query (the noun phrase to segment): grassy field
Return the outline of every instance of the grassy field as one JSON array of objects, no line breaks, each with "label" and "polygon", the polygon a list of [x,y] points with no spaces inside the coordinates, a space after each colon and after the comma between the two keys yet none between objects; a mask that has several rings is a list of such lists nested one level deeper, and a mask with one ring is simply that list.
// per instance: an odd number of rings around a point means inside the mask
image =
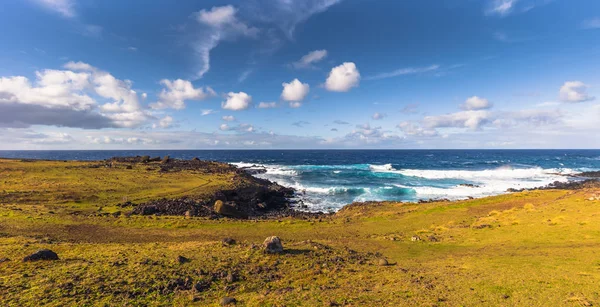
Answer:
[{"label": "grassy field", "polygon": [[[356,204],[345,208],[333,216],[306,219],[244,220],[192,218],[161,216],[112,215],[117,211],[127,211],[116,205],[130,200],[135,203],[162,197],[203,196],[232,185],[232,173],[214,174],[189,171],[161,173],[156,168],[140,165],[130,169],[118,164],[111,168],[95,167],[93,162],[64,162],[0,160],[0,257],[9,259],[0,263],[0,301],[2,306],[217,306],[224,296],[234,297],[240,306],[594,306],[600,304],[600,188],[592,187],[573,191],[561,190],[531,191],[467,201],[418,204],[386,203]],[[280,236],[286,250],[283,254],[265,255],[260,247],[265,237]],[[22,258],[43,247],[55,251],[61,259],[56,261],[23,262]],[[237,242],[229,246],[220,241],[228,236]],[[389,265],[379,265],[385,258]]]}]

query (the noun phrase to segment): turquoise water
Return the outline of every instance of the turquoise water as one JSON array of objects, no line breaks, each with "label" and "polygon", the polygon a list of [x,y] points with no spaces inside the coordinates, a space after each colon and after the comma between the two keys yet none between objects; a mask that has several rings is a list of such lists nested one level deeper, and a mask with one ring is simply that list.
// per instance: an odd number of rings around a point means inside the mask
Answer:
[{"label": "turquoise water", "polygon": [[[144,155],[159,156],[169,155],[174,158],[190,159],[194,157],[231,163],[243,167],[262,169],[265,173],[256,175],[299,190],[297,200],[311,210],[334,211],[349,203],[356,201],[383,200],[414,201],[420,199],[442,198],[459,199],[470,197],[480,197],[505,193],[508,188],[531,188],[546,185],[555,181],[573,180],[567,175],[579,172],[600,170],[600,150],[285,150],[281,151],[241,150],[219,150],[197,151],[164,150],[160,151],[0,151],[0,157],[20,158],[97,160],[118,156]],[[475,185],[470,187],[463,184]]]}]

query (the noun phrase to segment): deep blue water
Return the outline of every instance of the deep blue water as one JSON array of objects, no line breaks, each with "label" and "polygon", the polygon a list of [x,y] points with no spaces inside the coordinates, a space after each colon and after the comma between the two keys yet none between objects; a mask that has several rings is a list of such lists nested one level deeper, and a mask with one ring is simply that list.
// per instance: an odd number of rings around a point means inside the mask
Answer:
[{"label": "deep blue water", "polygon": [[[558,180],[563,181],[569,180],[568,174],[584,171],[600,170],[600,150],[267,150],[133,150],[129,151],[0,151],[0,157],[64,160],[98,160],[118,156],[132,156],[139,155],[162,156],[169,155],[174,158],[190,159],[196,157],[201,159],[227,162],[246,167],[265,168],[267,173],[257,175],[300,190],[299,199],[314,210],[334,210],[354,201],[379,200],[393,200],[408,201],[431,198],[446,198],[457,199],[471,196],[478,197],[503,193],[509,188],[527,188],[541,186]],[[467,187],[460,184],[473,184],[477,187]]]}]

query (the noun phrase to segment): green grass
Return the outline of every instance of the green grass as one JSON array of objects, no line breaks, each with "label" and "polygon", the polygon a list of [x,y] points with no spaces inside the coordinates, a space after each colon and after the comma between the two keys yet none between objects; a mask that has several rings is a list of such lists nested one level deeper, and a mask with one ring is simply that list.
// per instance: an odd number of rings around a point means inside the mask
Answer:
[{"label": "green grass", "polygon": [[[102,206],[102,213],[121,209],[114,206],[124,200],[140,201],[160,197],[190,196],[201,197],[232,185],[232,174],[203,174],[190,172],[162,173],[138,164],[132,171],[120,166],[110,169],[89,167],[89,162],[23,162],[0,159],[0,257],[12,259],[0,264],[0,301],[7,306],[217,306],[222,296],[233,296],[245,306],[328,306],[332,303],[351,306],[588,306],[600,305],[600,200],[587,200],[600,189],[533,191],[459,202],[419,204],[385,203],[348,207],[331,217],[310,220],[290,219],[260,221],[210,220],[201,218],[126,216],[115,217],[89,216]],[[264,255],[257,246],[270,235],[280,236],[288,253],[280,255]],[[24,263],[22,257],[40,248],[50,248],[59,254],[60,261]],[[202,284],[202,290],[169,288],[168,283],[179,278]],[[232,236],[239,244],[224,247],[219,240]],[[390,266],[375,265],[381,256],[389,260]],[[238,279],[231,284],[225,279],[231,271]],[[179,264],[176,260],[179,255],[189,258],[189,263]],[[417,234],[422,241],[410,241]],[[73,215],[74,210],[85,214]]]}]

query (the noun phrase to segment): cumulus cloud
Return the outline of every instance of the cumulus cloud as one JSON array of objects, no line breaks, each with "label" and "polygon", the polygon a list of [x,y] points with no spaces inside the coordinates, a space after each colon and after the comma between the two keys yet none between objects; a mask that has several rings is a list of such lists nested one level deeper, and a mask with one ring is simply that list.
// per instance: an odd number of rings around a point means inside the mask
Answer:
[{"label": "cumulus cloud", "polygon": [[358,86],[360,81],[360,74],[354,62],[345,62],[343,64],[333,68],[330,73],[325,83],[325,88],[330,91],[339,92],[347,92],[352,88]]},{"label": "cumulus cloud", "polygon": [[487,100],[487,99],[476,96],[474,96],[467,99],[464,104],[463,104],[459,107],[464,110],[480,110],[489,109],[494,105]]},{"label": "cumulus cloud", "polygon": [[256,37],[259,32],[257,28],[249,26],[238,19],[237,14],[238,10],[234,7],[230,5],[214,7],[209,10],[204,9],[194,14],[198,23],[206,27],[205,31],[200,34],[200,39],[193,43],[193,47],[199,58],[200,66],[196,77],[200,78],[210,70],[210,53],[222,40],[233,40],[240,36],[245,37]]},{"label": "cumulus cloud", "polygon": [[464,111],[448,114],[432,116],[426,116],[423,120],[423,125],[427,128],[448,128],[452,127],[457,128],[467,128],[472,130],[476,130],[480,129],[482,125],[489,122],[491,115],[490,111],[478,110],[471,110],[467,111]]},{"label": "cumulus cloud", "polygon": [[385,113],[381,113],[377,112],[373,114],[372,117],[373,120],[380,120],[387,116]]},{"label": "cumulus cloud", "polygon": [[547,125],[552,125],[561,123],[565,113],[559,110],[552,110],[527,109],[523,110],[506,112],[500,112],[494,116],[497,118],[492,122],[495,126],[507,128],[522,125],[528,125],[537,127]]},{"label": "cumulus cloud", "polygon": [[314,68],[313,64],[317,63],[326,58],[328,54],[327,50],[316,50],[311,52],[310,52],[302,57],[301,59],[296,62],[292,63],[292,67],[300,69],[305,68]]},{"label": "cumulus cloud", "polygon": [[416,123],[412,122],[409,122],[405,121],[397,125],[397,128],[401,130],[404,134],[408,136],[427,137],[433,137],[438,136],[438,132],[434,129],[427,129],[423,128]]},{"label": "cumulus cloud", "polygon": [[166,129],[172,127],[173,122],[173,118],[172,117],[167,115],[163,118],[159,120],[158,124],[153,124],[153,128],[158,128],[158,127]]},{"label": "cumulus cloud", "polygon": [[222,131],[233,131],[238,132],[251,133],[255,131],[255,129],[252,125],[248,124],[240,124],[236,126],[231,126],[227,124],[221,124],[219,128]]},{"label": "cumulus cloud", "polygon": [[396,71],[382,73],[375,75],[366,77],[365,80],[374,80],[390,78],[398,76],[407,75],[419,74],[438,70],[441,67],[438,65],[430,65],[432,66],[417,68],[405,68],[394,70]]},{"label": "cumulus cloud", "polygon": [[257,108],[266,109],[271,108],[275,108],[277,107],[277,103],[275,102],[260,102],[257,107]]},{"label": "cumulus cloud", "polygon": [[149,105],[153,109],[163,109],[170,108],[178,110],[185,108],[185,101],[192,100],[197,100],[195,101],[203,100],[216,95],[213,89],[209,87],[203,88],[195,88],[190,81],[180,79],[172,80],[163,79],[159,82],[165,87],[158,96],[159,100],[156,102]]},{"label": "cumulus cloud", "polygon": [[201,115],[204,116],[212,114],[217,113],[217,111],[210,109],[203,109],[205,110],[201,110]]},{"label": "cumulus cloud", "polygon": [[302,103],[300,102],[289,102],[290,109],[291,108],[300,108],[302,105]]},{"label": "cumulus cloud", "polygon": [[224,116],[223,115],[222,120],[232,122],[230,121],[235,121],[235,117],[230,115],[231,116]]},{"label": "cumulus cloud", "polygon": [[388,141],[397,141],[403,139],[396,134],[383,130],[382,127],[371,127],[369,123],[361,125],[357,125],[355,129],[344,137],[345,141],[356,144],[358,143],[367,144],[377,144]]},{"label": "cumulus cloud", "polygon": [[588,95],[587,90],[589,86],[584,83],[580,81],[566,81],[560,89],[559,94],[560,100],[564,102],[573,102],[571,103],[590,101],[595,99],[595,97]]},{"label": "cumulus cloud", "polygon": [[284,101],[299,102],[303,101],[305,97],[306,97],[310,90],[310,86],[306,83],[302,83],[297,78],[288,83],[282,83],[283,89],[281,97]]},{"label": "cumulus cloud", "polygon": [[252,97],[244,92],[235,93],[233,92],[229,92],[226,97],[226,100],[222,102],[222,108],[227,110],[238,111],[247,109],[251,105],[252,101]]},{"label": "cumulus cloud", "polygon": [[[113,127],[132,127],[139,126],[152,116],[142,109],[137,92],[133,90],[131,81],[118,79],[109,73],[96,68],[88,64],[79,62],[69,62],[65,66],[68,70],[44,70],[36,72],[36,81],[33,85],[28,78],[22,76],[0,77],[0,111],[3,115],[1,125],[10,126],[49,125],[88,128]],[[6,116],[11,113],[15,116]]]}]

